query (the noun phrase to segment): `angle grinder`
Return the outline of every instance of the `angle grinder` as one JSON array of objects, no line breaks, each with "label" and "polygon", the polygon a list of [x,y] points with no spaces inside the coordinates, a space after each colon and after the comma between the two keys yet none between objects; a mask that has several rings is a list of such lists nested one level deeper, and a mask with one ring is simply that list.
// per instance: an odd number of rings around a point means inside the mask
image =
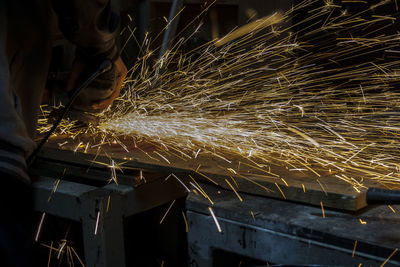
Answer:
[{"label": "angle grinder", "polygon": [[[83,89],[79,93],[72,105],[71,110],[75,110],[88,113],[96,113],[102,110],[93,109],[92,105],[96,102],[99,102],[108,98],[113,94],[118,80],[118,76],[115,64],[109,62],[108,68],[101,73],[94,79]],[[83,72],[78,80],[78,84],[83,84],[91,75],[98,70],[95,68],[89,68]],[[69,93],[70,99],[73,93],[73,91]]]},{"label": "angle grinder", "polygon": [[[82,126],[86,126],[90,124],[98,125],[98,118],[97,116],[101,109],[93,109],[93,103],[108,99],[114,92],[118,78],[115,65],[111,63],[108,69],[101,73],[76,95],[66,117],[75,122],[76,127]],[[85,70],[78,79],[77,84],[84,84],[87,79],[98,70],[92,67]],[[69,102],[76,93],[74,89],[66,93],[60,93],[57,97],[59,102],[64,104]],[[48,118],[49,122],[55,122],[59,116],[63,113],[64,107],[53,109]]]},{"label": "angle grinder", "polygon": [[[81,121],[91,117],[90,112],[98,112],[90,107],[94,101],[99,101],[108,98],[113,93],[114,87],[109,78],[114,77],[114,82],[116,73],[114,64],[110,60],[106,59],[91,73],[87,74],[86,78],[80,80],[77,87],[69,93],[69,98],[64,108],[55,110],[53,114],[49,114],[55,119],[52,127],[46,134],[33,152],[27,160],[27,166],[29,167],[34,161],[38,153],[58,126],[68,112],[68,116],[77,116],[77,112],[79,111],[79,120]],[[94,85],[91,84],[99,78],[101,80]],[[72,106],[76,111],[69,112]],[[84,100],[85,97],[89,98],[91,100]],[[99,86],[101,87],[96,89],[95,85]],[[80,94],[84,93],[84,95]]]}]

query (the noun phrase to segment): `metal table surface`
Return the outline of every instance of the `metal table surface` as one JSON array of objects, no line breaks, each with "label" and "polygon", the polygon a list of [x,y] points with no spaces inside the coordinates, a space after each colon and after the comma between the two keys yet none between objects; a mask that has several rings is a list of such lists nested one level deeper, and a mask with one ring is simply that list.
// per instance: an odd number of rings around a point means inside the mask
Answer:
[{"label": "metal table surface", "polygon": [[[214,203],[212,208],[222,229],[220,234],[209,210],[210,202],[201,196],[191,193],[186,202],[189,227],[188,241],[191,266],[212,266],[212,250],[220,249],[260,260],[283,264],[318,264],[348,266],[356,266],[361,263],[365,266],[376,266],[382,264],[392,254],[391,258],[386,262],[384,266],[400,266],[400,256],[396,249],[400,247],[400,217],[398,213],[394,213],[388,206],[381,206],[369,207],[356,213],[343,212],[338,210],[324,209],[324,216],[322,208],[298,203],[245,194],[240,194],[244,202],[240,202],[233,192],[221,189],[214,186],[204,184],[202,186]],[[392,206],[394,210],[400,212],[400,206]]]}]

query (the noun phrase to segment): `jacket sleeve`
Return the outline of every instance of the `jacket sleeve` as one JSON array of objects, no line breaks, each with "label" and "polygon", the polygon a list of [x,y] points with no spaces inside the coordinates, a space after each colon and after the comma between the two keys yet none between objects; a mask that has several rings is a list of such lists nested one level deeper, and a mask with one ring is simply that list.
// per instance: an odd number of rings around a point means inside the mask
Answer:
[{"label": "jacket sleeve", "polygon": [[119,56],[119,52],[116,40],[119,30],[119,13],[118,0],[52,0],[53,8],[58,17],[58,24],[65,37],[77,46],[77,57],[87,63],[95,64],[107,58],[113,61]]}]

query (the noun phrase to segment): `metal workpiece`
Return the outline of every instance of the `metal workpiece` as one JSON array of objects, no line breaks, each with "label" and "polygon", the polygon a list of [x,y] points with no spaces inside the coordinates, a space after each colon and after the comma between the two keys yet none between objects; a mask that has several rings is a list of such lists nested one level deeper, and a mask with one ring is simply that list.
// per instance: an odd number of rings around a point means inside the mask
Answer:
[{"label": "metal workpiece", "polygon": [[[189,194],[186,205],[189,228],[188,237],[188,249],[190,266],[225,266],[223,261],[228,264],[233,264],[225,254],[224,259],[215,259],[216,251],[222,250],[233,255],[239,255],[253,259],[274,264],[316,264],[342,266],[358,266],[361,262],[363,266],[379,266],[390,257],[384,266],[400,266],[400,255],[393,253],[400,245],[400,220],[397,214],[393,213],[388,206],[373,207],[357,213],[351,213],[318,208],[297,203],[244,194],[240,195],[244,199],[241,203],[233,192],[208,185],[201,185],[214,203],[212,209],[221,228],[219,233],[216,224],[210,213],[210,202],[199,195]],[[398,206],[392,206],[396,210]]]},{"label": "metal workpiece", "polygon": [[35,210],[37,211],[80,222],[82,226],[85,260],[86,266],[125,266],[124,229],[124,218],[134,215],[161,205],[185,195],[186,193],[178,186],[176,181],[171,179],[166,180],[162,179],[156,180],[150,183],[134,187],[126,185],[109,184],[104,186],[98,187],[75,182],[42,177],[33,184],[35,199]]}]

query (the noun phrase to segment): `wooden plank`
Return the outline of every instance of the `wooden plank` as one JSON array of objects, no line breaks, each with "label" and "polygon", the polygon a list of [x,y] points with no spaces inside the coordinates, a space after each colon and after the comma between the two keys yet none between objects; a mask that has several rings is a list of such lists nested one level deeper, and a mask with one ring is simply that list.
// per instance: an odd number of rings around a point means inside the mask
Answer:
[{"label": "wooden plank", "polygon": [[[96,157],[98,146],[89,149],[84,153],[86,141],[80,140],[69,140],[69,144],[59,145],[65,143],[63,138],[57,138],[48,143],[40,155],[39,160],[55,160],[72,164],[80,164],[93,165],[93,159],[108,165],[111,158],[123,168],[133,170],[149,170],[177,174],[187,185],[192,180],[189,176],[216,184],[227,189],[234,187],[236,191],[254,194],[320,206],[351,211],[356,211],[367,206],[365,199],[366,190],[356,190],[347,183],[337,178],[333,174],[320,172],[319,177],[310,171],[294,171],[278,166],[271,165],[270,169],[247,163],[243,159],[229,160],[223,158],[217,154],[200,154],[195,160],[174,154],[170,151],[160,152],[155,145],[147,143],[134,144],[126,142],[130,145],[111,144],[101,145],[101,153]],[[78,143],[82,143],[81,147],[76,148]],[[102,165],[94,164],[97,168]],[[120,172],[117,176],[124,176]]]}]

